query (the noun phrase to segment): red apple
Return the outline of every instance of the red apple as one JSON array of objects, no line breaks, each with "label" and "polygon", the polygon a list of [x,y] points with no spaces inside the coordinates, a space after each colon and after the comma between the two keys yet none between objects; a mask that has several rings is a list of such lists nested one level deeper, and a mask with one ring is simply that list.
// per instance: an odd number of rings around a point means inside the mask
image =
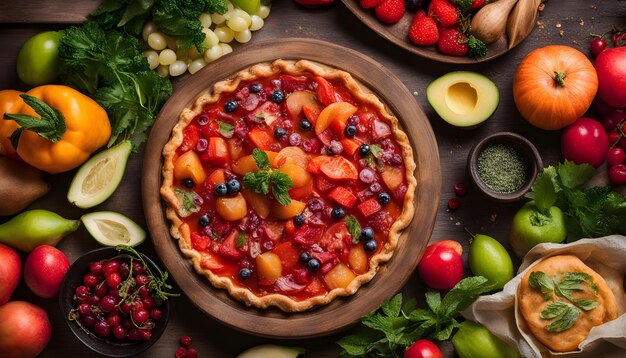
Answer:
[{"label": "red apple", "polygon": [[41,297],[50,298],[57,296],[64,277],[70,265],[68,259],[60,250],[48,245],[42,245],[35,248],[29,255],[26,260],[24,267],[24,278],[27,285],[33,293]]},{"label": "red apple", "polygon": [[609,105],[613,107],[626,107],[626,47],[618,47],[614,48],[608,48],[597,57],[594,65],[598,76],[598,95]]},{"label": "red apple", "polygon": [[587,163],[597,168],[604,163],[609,147],[609,140],[606,132],[603,126],[596,120],[589,118],[578,118],[574,123],[565,128],[562,134],[561,141],[561,150],[564,158],[578,164]]},{"label": "red apple", "polygon": [[51,326],[46,311],[39,307],[30,303],[21,301],[13,301],[0,306],[0,350],[2,358],[31,358],[35,357],[41,353],[49,342],[51,335]]},{"label": "red apple", "polygon": [[423,281],[430,287],[441,290],[446,290],[450,289],[460,281],[463,277],[462,246],[458,242],[450,240],[443,240],[432,244],[427,247],[423,256],[418,265],[418,271]]},{"label": "red apple", "polygon": [[9,301],[12,294],[19,282],[21,275],[21,262],[19,256],[15,250],[5,245],[0,244],[0,305],[2,305]]}]

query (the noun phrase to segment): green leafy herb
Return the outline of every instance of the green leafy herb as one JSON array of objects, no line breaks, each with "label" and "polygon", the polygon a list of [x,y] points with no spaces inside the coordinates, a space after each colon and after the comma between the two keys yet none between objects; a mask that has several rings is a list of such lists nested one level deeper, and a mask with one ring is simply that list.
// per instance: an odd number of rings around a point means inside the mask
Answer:
[{"label": "green leafy herb", "polygon": [[235,242],[235,247],[238,249],[242,249],[246,244],[248,240],[248,238],[245,232],[239,232],[236,237]]},{"label": "green leafy herb", "polygon": [[573,306],[568,304],[563,304],[565,307],[561,313],[555,317],[557,318],[545,327],[546,330],[553,333],[558,333],[566,330],[570,328],[574,325],[578,318],[581,312],[580,310]]},{"label": "green leafy herb", "polygon": [[382,154],[382,149],[379,145],[373,144],[371,144],[370,147],[370,151],[375,158],[380,158],[381,152]]},{"label": "green leafy herb", "polygon": [[594,174],[596,169],[587,164],[578,165],[566,160],[565,162],[545,168],[543,172],[538,175],[532,187],[532,192],[531,196],[534,200],[537,207],[542,213],[548,214],[551,206],[558,206],[565,215],[568,237],[568,241],[574,241],[584,237],[596,237],[605,236],[616,233],[626,234],[626,210],[626,197],[606,187],[581,188]]},{"label": "green leafy herb", "polygon": [[485,43],[480,40],[472,35],[469,35],[468,38],[467,42],[469,49],[469,53],[468,51],[469,56],[477,58],[482,57],[486,55],[488,51],[488,49]]},{"label": "green leafy herb", "polygon": [[234,126],[228,123],[220,121],[216,121],[218,122],[218,130],[220,134],[226,138],[230,138],[233,136],[234,132]]},{"label": "green leafy herb", "polygon": [[119,27],[124,27],[125,32],[137,35],[141,32],[145,21],[150,17],[160,31],[168,35],[177,37],[177,45],[180,50],[187,50],[194,46],[200,51],[205,49],[204,41],[205,35],[202,31],[202,26],[198,18],[203,12],[224,14],[227,9],[227,0],[105,0],[101,5],[89,18],[105,29],[110,30]]},{"label": "green leafy herb", "polygon": [[452,0],[452,2],[458,6],[458,8],[461,12],[465,12],[466,11],[472,6],[473,0]]},{"label": "green leafy herb", "polygon": [[23,130],[29,130],[35,132],[40,136],[56,143],[60,140],[66,130],[66,126],[64,116],[59,111],[36,97],[21,93],[20,97],[24,100],[25,104],[31,107],[40,117],[22,114],[5,114],[5,119],[13,120],[20,125],[10,136],[11,143],[14,149],[17,149],[20,137]]},{"label": "green leafy herb", "polygon": [[292,180],[284,173],[270,169],[269,167],[270,163],[267,154],[258,148],[254,148],[252,155],[256,164],[261,169],[255,173],[250,172],[245,174],[243,180],[244,187],[250,189],[259,194],[267,195],[271,189],[273,195],[277,202],[284,206],[291,204],[291,199],[288,192],[293,186]]},{"label": "green leafy herb", "polygon": [[543,309],[539,316],[543,319],[552,319],[563,315],[570,306],[568,304],[558,301],[549,303],[544,310]]},{"label": "green leafy herb", "polygon": [[93,22],[89,21],[79,27],[72,27],[64,31],[59,48],[61,75],[66,84],[90,95],[106,110],[111,121],[112,131],[108,147],[127,139],[132,141],[134,152],[147,138],[146,131],[150,128],[160,108],[172,91],[171,83],[166,79],[160,77],[149,68],[147,61],[143,55],[138,40],[134,37],[115,30],[106,31]]},{"label": "green leafy herb", "polygon": [[548,300],[553,296],[554,290],[554,284],[553,280],[548,277],[544,272],[539,271],[535,271],[530,273],[529,280],[529,285],[533,288],[541,291],[544,296],[544,299]]},{"label": "green leafy herb", "polygon": [[422,338],[428,339],[447,340],[459,324],[455,318],[475,300],[479,295],[492,289],[492,285],[488,283],[486,278],[478,276],[463,279],[442,298],[439,292],[429,290],[426,294],[427,309],[417,308],[415,300],[409,300],[403,306],[401,293],[384,302],[380,308],[362,318],[363,327],[359,327],[355,334],[342,338],[337,342],[343,350],[340,357],[400,357],[406,348],[415,341]]},{"label": "green leafy herb", "polygon": [[350,234],[352,238],[352,244],[356,244],[360,241],[361,229],[360,223],[358,221],[353,215],[348,215],[345,219],[345,223]]},{"label": "green leafy herb", "polygon": [[186,217],[194,213],[199,212],[200,206],[195,204],[198,199],[202,200],[201,199],[198,194],[193,191],[187,191],[180,189],[175,189],[175,193],[178,199],[181,204],[178,209],[178,212],[181,217]]}]

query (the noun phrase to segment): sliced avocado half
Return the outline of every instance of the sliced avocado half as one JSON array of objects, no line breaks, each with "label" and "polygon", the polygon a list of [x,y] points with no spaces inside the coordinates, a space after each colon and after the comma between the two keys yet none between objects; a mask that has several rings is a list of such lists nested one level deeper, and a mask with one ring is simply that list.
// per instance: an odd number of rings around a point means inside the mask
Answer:
[{"label": "sliced avocado half", "polygon": [[144,241],[146,237],[146,232],[137,224],[125,215],[116,212],[108,211],[101,211],[82,215],[81,220],[90,234],[95,239],[101,244],[105,246],[110,246],[125,245],[133,247],[138,245]]}]

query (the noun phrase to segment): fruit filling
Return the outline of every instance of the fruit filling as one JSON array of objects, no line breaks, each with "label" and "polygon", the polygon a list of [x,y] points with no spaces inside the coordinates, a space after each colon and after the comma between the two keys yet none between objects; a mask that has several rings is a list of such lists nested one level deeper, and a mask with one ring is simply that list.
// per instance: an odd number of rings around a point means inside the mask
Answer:
[{"label": "fruit filling", "polygon": [[346,288],[356,276],[369,270],[371,257],[381,250],[387,241],[390,228],[402,211],[403,201],[408,188],[402,151],[393,134],[392,124],[370,106],[357,100],[343,84],[317,76],[294,76],[281,74],[270,78],[240,83],[234,92],[222,95],[216,103],[208,104],[184,129],[182,142],[174,157],[174,190],[179,200],[178,215],[182,220],[181,233],[189,235],[193,247],[201,256],[201,266],[219,276],[229,278],[236,286],[245,287],[258,296],[278,293],[299,301],[324,294],[335,288]]}]

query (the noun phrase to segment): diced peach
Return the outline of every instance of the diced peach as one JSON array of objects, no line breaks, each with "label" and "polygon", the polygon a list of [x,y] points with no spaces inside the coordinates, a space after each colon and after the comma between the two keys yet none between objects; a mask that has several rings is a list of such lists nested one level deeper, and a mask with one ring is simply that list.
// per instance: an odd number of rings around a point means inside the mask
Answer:
[{"label": "diced peach", "polygon": [[307,168],[310,159],[310,155],[303,151],[301,148],[293,146],[283,148],[276,156],[275,159],[278,168],[279,167],[287,162],[292,162],[303,168]]},{"label": "diced peach", "polygon": [[352,281],[356,276],[346,265],[340,262],[323,277],[325,283],[331,290],[337,288],[346,288]]},{"label": "diced peach", "polygon": [[362,244],[351,247],[348,258],[348,262],[353,271],[358,274],[364,274],[367,270],[368,260],[367,255],[364,249]]},{"label": "diced peach", "polygon": [[327,129],[331,124],[334,121],[346,122],[350,116],[357,112],[357,107],[349,103],[345,102],[336,102],[330,104],[321,111],[317,119],[315,126],[315,131],[316,135],[318,135]]},{"label": "diced peach", "polygon": [[360,146],[360,142],[354,139],[346,138],[344,138],[340,140],[340,141],[343,147],[345,153],[346,153],[351,156],[352,156],[359,150]]},{"label": "diced peach", "polygon": [[202,153],[201,158],[202,161],[218,166],[224,165],[230,161],[230,153],[228,149],[228,144],[223,138],[219,137],[209,137],[208,140],[208,145],[206,150]]},{"label": "diced peach", "polygon": [[281,166],[278,170],[287,175],[291,179],[293,183],[293,187],[296,188],[304,186],[308,184],[312,181],[312,176],[303,168],[292,162],[288,162]]},{"label": "diced peach", "polygon": [[234,139],[229,139],[228,142],[228,147],[231,159],[232,160],[236,160],[244,156],[245,154],[242,143],[238,142]]},{"label": "diced peach", "polygon": [[292,120],[296,121],[300,119],[304,105],[313,108],[320,108],[321,111],[321,104],[317,100],[316,94],[310,91],[306,90],[302,90],[300,91],[296,91],[288,95],[285,100],[285,104],[287,111],[287,113]]},{"label": "diced peach", "polygon": [[[250,172],[257,172],[259,169],[252,155],[246,155],[231,163],[231,168],[233,172],[239,175],[244,175]],[[276,165],[277,161],[277,155],[278,153],[270,151],[265,151],[268,157],[270,163],[270,167],[274,168],[279,167]]]},{"label": "diced peach", "polygon": [[215,170],[208,176],[207,180],[210,184],[215,185],[226,182],[224,169],[219,168]]},{"label": "diced peach", "polygon": [[272,214],[277,218],[283,220],[289,219],[294,217],[302,212],[307,205],[303,202],[292,199],[289,205],[284,206],[277,202],[274,202],[272,206]]},{"label": "diced peach", "polygon": [[269,150],[272,144],[276,142],[272,135],[268,131],[268,129],[263,129],[260,127],[256,127],[248,132],[248,138],[253,142],[255,146],[262,150]]},{"label": "diced peach", "polygon": [[[306,185],[299,187],[295,187],[289,190],[289,194],[292,199],[301,200],[305,199],[309,197],[313,191],[314,186],[313,184],[313,180],[310,180]],[[308,172],[307,175],[309,175]]]},{"label": "diced peach", "polygon": [[282,264],[279,256],[272,252],[268,251],[257,256],[255,260],[256,264],[257,273],[259,278],[259,283],[265,285],[269,285],[274,283],[282,274]]},{"label": "diced peach", "polygon": [[315,296],[323,294],[326,292],[326,288],[325,288],[324,284],[318,277],[314,276],[308,284],[305,290],[308,293],[312,296]]},{"label": "diced peach", "polygon": [[193,151],[188,151],[181,155],[176,161],[174,165],[174,174],[175,178],[179,180],[190,179],[196,184],[203,183],[206,178],[206,174],[202,166],[199,156]]},{"label": "diced peach", "polygon": [[323,108],[322,106],[315,106],[303,105],[302,110],[304,115],[314,127],[315,123],[316,124],[318,116]]},{"label": "diced peach", "polygon": [[200,262],[200,266],[204,269],[212,270],[215,271],[220,270],[225,267],[224,266],[215,255],[208,251],[204,251],[200,253],[201,258]]},{"label": "diced peach", "polygon": [[271,208],[271,204],[269,198],[266,196],[245,188],[241,189],[241,193],[249,205],[250,205],[257,215],[263,219],[266,219],[269,215]]},{"label": "diced peach", "polygon": [[383,169],[381,176],[388,189],[394,192],[403,181],[404,173],[401,167],[394,167],[388,166]]},{"label": "diced peach", "polygon": [[216,212],[224,219],[228,221],[236,221],[244,218],[247,212],[247,205],[245,200],[241,193],[239,193],[235,196],[231,197],[221,197],[216,200]]}]

